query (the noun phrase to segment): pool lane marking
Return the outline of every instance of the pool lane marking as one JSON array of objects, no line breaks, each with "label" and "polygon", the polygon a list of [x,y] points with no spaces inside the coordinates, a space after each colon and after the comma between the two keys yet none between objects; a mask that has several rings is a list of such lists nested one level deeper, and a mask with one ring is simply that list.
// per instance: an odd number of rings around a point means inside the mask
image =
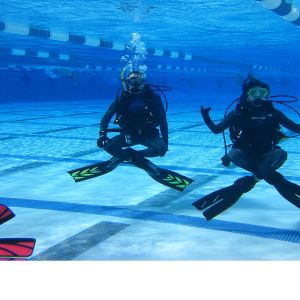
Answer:
[{"label": "pool lane marking", "polygon": [[0,177],[9,175],[10,174],[15,173],[21,171],[26,171],[32,169],[34,169],[51,163],[48,162],[31,162],[26,164],[13,167],[5,169],[0,171]]},{"label": "pool lane marking", "polygon": [[66,131],[75,129],[84,128],[81,126],[74,126],[72,127],[62,128],[49,130],[36,132],[34,134],[38,135],[43,134],[45,134],[55,132]]},{"label": "pool lane marking", "polygon": [[[203,186],[209,182],[219,177],[219,175],[205,175],[201,174],[193,177],[193,180],[195,180],[192,185],[191,185],[186,189],[183,192],[179,193],[173,189],[169,188],[159,193],[152,196],[145,200],[140,202],[137,206],[140,207],[147,206],[156,207],[160,207],[160,208],[169,206],[171,204],[172,206],[176,202],[180,202],[182,197],[187,197],[187,194],[193,194],[192,192],[197,189]],[[202,196],[198,193],[196,197],[200,197]]]},{"label": "pool lane marking", "polygon": [[[39,165],[39,162],[30,163],[20,166],[22,171],[27,169],[24,167],[21,166],[29,165],[30,169],[39,167],[43,165],[50,164],[53,162],[66,162],[87,164],[93,164],[101,162],[101,160],[90,159],[86,159],[76,158],[81,155],[83,156],[88,154],[97,153],[99,149],[92,149],[90,150],[84,151],[71,154],[69,157],[56,157],[44,156],[26,155],[0,154],[0,158],[4,158],[32,160],[42,160],[41,165]],[[250,173],[246,171],[241,171],[230,169],[226,169],[218,165],[213,168],[206,168],[192,167],[182,166],[168,165],[158,164],[158,166],[176,171],[188,171],[196,173],[201,173],[202,176],[219,175],[227,175],[244,176]],[[300,176],[288,176],[287,174],[286,179],[296,181],[300,181]],[[18,171],[17,167],[13,167],[0,171],[0,177],[2,173],[8,171],[6,170],[14,169]],[[121,166],[135,167],[129,164],[125,164]],[[73,158],[72,155],[76,155]],[[193,183],[191,186],[195,185]]]},{"label": "pool lane marking", "polygon": [[10,207],[17,207],[37,209],[71,212],[98,215],[103,215],[121,218],[163,223],[186,226],[195,228],[212,230],[251,236],[268,239],[288,242],[296,244],[300,244],[300,232],[298,231],[258,225],[227,221],[217,219],[209,221],[202,217],[198,217],[157,212],[156,211],[140,210],[132,208],[119,206],[104,206],[87,204],[83,204],[42,200],[38,200],[15,198],[0,197],[0,202]]},{"label": "pool lane marking", "polygon": [[45,261],[43,260],[52,261],[67,261],[77,259],[75,258],[104,241],[115,235],[129,226],[129,224],[120,223],[112,222],[102,221],[76,234],[57,244],[34,256],[30,258],[30,260],[39,261]]}]

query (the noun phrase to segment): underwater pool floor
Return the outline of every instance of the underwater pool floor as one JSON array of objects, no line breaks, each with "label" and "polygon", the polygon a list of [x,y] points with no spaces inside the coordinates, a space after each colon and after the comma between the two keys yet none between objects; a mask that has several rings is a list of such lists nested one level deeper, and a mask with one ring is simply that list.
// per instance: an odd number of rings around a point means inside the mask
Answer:
[{"label": "underwater pool floor", "polygon": [[[96,146],[99,128],[99,122],[109,103],[100,101],[78,102],[7,103],[0,105],[0,179],[1,183],[0,202],[10,207],[17,216],[0,227],[0,237],[28,237],[36,239],[36,247],[30,260],[296,260],[300,259],[300,225],[299,210],[281,197],[273,187],[264,182],[258,183],[254,189],[242,197],[237,204],[211,221],[206,221],[202,214],[193,207],[192,203],[204,195],[227,185],[247,173],[233,166],[226,168],[221,164],[220,159],[224,152],[222,136],[212,134],[204,124],[200,116],[198,104],[178,101],[171,102],[168,113],[170,150],[165,157],[151,159],[154,163],[190,177],[196,180],[183,192],[175,191],[156,182],[143,171],[132,166],[122,165],[104,176],[77,183],[68,175],[67,171],[111,158]],[[289,152],[288,162],[279,170],[290,180],[299,184],[300,140],[296,138],[287,140],[280,145]],[[213,119],[218,120],[223,116],[224,107],[212,111]]]}]

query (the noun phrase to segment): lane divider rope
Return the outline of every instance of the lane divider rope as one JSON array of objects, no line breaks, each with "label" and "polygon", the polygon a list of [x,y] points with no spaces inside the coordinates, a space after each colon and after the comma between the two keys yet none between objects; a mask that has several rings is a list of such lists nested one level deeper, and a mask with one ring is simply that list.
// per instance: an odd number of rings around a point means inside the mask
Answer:
[{"label": "lane divider rope", "polygon": [[256,1],[261,3],[264,7],[272,11],[284,19],[288,21],[297,26],[300,26],[300,13],[298,8],[294,4],[289,1],[285,0],[256,0]]},{"label": "lane divider rope", "polygon": [[[94,47],[98,47],[112,49],[122,51],[126,49],[127,45],[118,42],[110,41],[102,39],[97,39],[88,37],[83,34],[68,33],[58,32],[53,32],[48,29],[30,25],[20,24],[6,23],[0,20],[0,31],[21,35],[27,36],[31,36],[46,39],[63,42],[67,42]],[[172,58],[180,58],[186,60],[192,60],[193,58],[192,54],[174,51],[160,49],[150,48],[145,49],[149,55],[158,56],[162,56]]]}]

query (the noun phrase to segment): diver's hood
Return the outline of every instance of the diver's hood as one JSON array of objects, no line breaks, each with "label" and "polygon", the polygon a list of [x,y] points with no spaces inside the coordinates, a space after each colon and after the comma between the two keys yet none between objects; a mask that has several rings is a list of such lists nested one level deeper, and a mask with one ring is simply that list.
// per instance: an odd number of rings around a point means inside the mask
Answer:
[{"label": "diver's hood", "polygon": [[248,102],[247,99],[248,98],[247,94],[249,90],[253,88],[258,86],[264,88],[266,88],[269,92],[270,94],[270,89],[269,85],[264,82],[257,79],[254,76],[248,75],[242,86],[242,93],[240,97],[240,99],[241,103],[245,103],[244,104]]},{"label": "diver's hood", "polygon": [[257,86],[265,88],[269,91],[270,94],[270,89],[269,85],[253,77],[249,77],[251,78],[247,78],[243,85],[243,94],[247,94],[248,91],[252,88]]}]

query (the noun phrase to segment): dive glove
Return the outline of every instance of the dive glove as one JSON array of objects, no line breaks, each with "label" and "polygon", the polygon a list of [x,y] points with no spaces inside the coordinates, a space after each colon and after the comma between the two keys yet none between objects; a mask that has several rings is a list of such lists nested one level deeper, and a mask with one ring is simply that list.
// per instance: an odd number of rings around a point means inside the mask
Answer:
[{"label": "dive glove", "polygon": [[210,110],[211,110],[211,107],[203,108],[205,107],[201,105],[201,112],[202,116],[207,116],[208,115]]}]

